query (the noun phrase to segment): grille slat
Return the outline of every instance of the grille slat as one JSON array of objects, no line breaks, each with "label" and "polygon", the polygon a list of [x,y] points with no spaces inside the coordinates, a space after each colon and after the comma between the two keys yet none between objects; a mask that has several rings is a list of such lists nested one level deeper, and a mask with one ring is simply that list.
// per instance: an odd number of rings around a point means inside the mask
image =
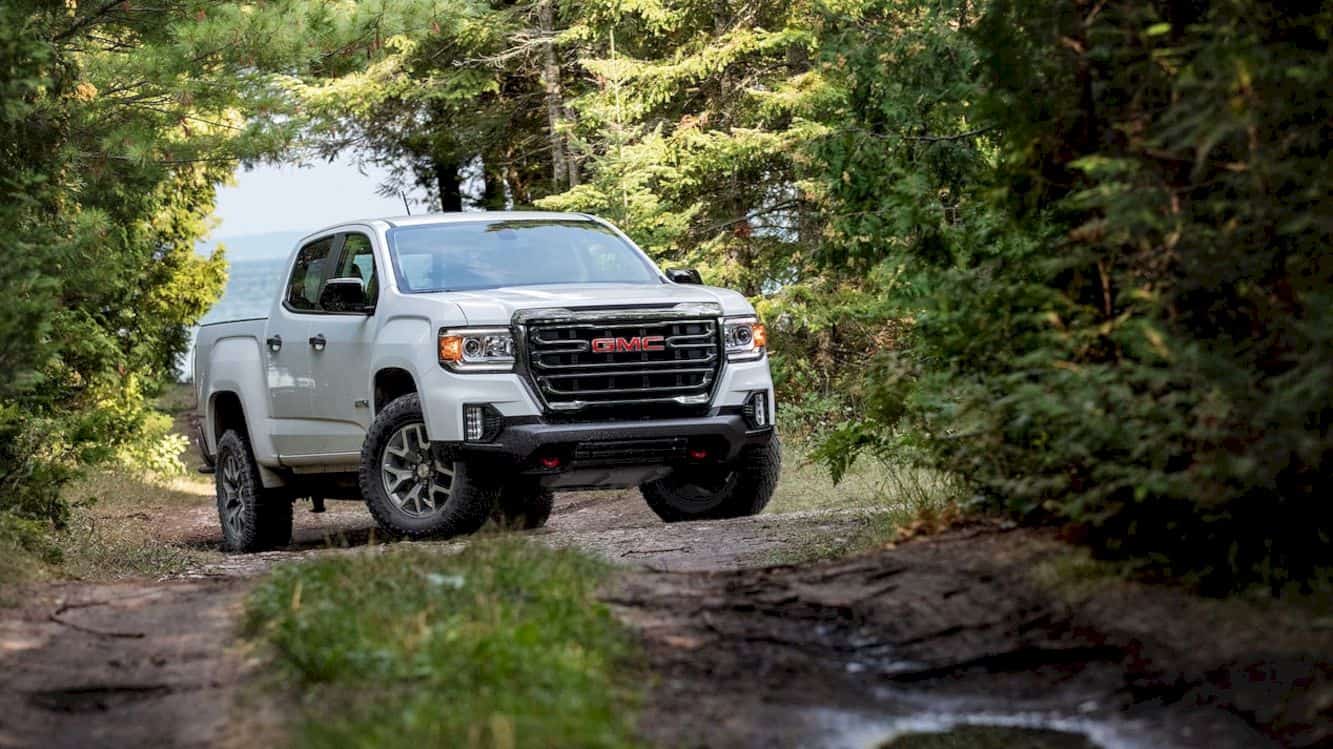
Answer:
[{"label": "grille slat", "polygon": [[[605,372],[606,377],[649,376],[663,374],[704,374],[711,376],[713,367],[691,368],[656,369],[643,369],[644,362],[632,362],[641,369],[626,371]],[[586,372],[562,373],[543,374],[542,379],[548,382],[552,380],[584,377],[588,375],[587,371]]]},{"label": "grille slat", "polygon": [[[526,333],[528,374],[551,410],[571,411],[593,406],[627,403],[706,404],[721,364],[721,340],[715,318],[623,321],[571,322],[530,322]],[[642,348],[645,340],[662,347],[655,350]]]},{"label": "grille slat", "polygon": [[[563,390],[549,385],[544,388],[544,392],[550,395],[570,396],[574,395],[583,396],[622,393],[628,395],[639,395],[632,400],[639,400],[643,395],[662,392],[698,389],[699,384],[691,384],[667,386],[648,384],[636,387],[616,387],[597,389],[580,388]],[[706,386],[711,384],[711,376],[702,384]]]},{"label": "grille slat", "polygon": [[[545,359],[552,352],[544,352],[536,354],[532,366],[537,369],[550,370],[576,369],[582,372],[596,372],[601,370],[624,369],[643,366],[643,361],[612,362],[604,363],[550,363]],[[717,355],[713,352],[708,352],[706,356],[659,362],[663,371],[674,371],[669,368],[676,365],[691,366],[701,364],[710,364],[716,361]],[[715,348],[715,343],[709,345]]]}]

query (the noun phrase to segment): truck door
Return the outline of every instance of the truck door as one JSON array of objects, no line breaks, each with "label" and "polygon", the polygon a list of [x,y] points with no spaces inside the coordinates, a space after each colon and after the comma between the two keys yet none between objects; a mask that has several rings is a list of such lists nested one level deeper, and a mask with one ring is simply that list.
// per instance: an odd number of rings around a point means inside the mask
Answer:
[{"label": "truck door", "polygon": [[[371,418],[370,365],[379,317],[365,311],[333,311],[326,307],[314,321],[309,335],[324,342],[322,348],[312,350],[310,362],[311,374],[314,384],[312,414],[322,421],[323,446],[322,452],[330,456],[330,463],[340,462],[341,455],[349,465],[356,465]],[[341,235],[337,259],[329,278],[356,279],[362,282],[366,299],[372,306],[378,299],[378,279],[372,240],[367,233],[349,232]]]},{"label": "truck door", "polygon": [[275,448],[281,457],[309,455],[320,451],[319,424],[311,412],[313,384],[310,371],[311,348],[309,330],[313,320],[319,316],[318,298],[324,281],[332,266],[335,234],[306,243],[297,252],[279,300],[269,317],[264,344],[269,410],[272,421],[269,427]]}]

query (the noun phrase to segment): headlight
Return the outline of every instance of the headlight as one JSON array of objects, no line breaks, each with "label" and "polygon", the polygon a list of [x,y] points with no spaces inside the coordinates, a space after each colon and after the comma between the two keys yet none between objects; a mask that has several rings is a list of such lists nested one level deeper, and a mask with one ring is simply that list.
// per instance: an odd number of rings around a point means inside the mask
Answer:
[{"label": "headlight", "polygon": [[515,362],[513,337],[510,331],[504,328],[464,328],[440,331],[438,342],[439,359],[442,365],[459,372],[491,372],[512,370]]},{"label": "headlight", "polygon": [[766,347],[766,328],[755,316],[726,319],[724,325],[724,335],[728,359],[732,361],[747,361],[760,359],[764,354]]}]

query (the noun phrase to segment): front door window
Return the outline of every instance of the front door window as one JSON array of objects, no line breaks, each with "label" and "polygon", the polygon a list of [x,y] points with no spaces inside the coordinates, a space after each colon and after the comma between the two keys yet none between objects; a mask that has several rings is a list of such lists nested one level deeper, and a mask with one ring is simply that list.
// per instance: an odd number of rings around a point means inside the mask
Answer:
[{"label": "front door window", "polygon": [[287,308],[299,312],[314,312],[319,310],[319,296],[322,288],[329,256],[333,246],[334,237],[328,237],[306,245],[298,252],[289,279],[285,300]]}]

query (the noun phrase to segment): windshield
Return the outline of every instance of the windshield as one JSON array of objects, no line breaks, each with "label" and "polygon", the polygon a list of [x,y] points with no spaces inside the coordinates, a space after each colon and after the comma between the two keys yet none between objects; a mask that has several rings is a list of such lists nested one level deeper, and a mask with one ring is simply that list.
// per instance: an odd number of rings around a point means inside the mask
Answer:
[{"label": "windshield", "polygon": [[394,228],[389,233],[389,246],[401,292],[455,291],[544,284],[603,283],[657,283],[661,280],[652,265],[636,250],[607,227],[594,222],[574,220],[521,220],[464,222]]}]

